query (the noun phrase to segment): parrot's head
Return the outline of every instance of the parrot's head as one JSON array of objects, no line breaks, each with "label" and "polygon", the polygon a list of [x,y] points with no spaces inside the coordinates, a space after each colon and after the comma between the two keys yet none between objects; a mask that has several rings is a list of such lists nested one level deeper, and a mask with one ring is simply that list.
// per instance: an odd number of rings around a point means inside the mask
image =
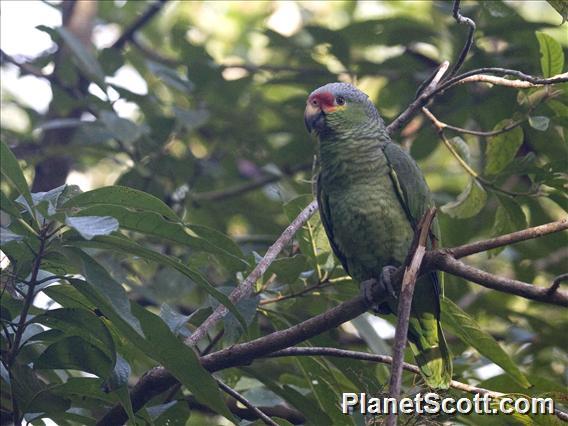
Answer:
[{"label": "parrot's head", "polygon": [[348,135],[354,132],[376,130],[377,127],[383,124],[375,107],[367,95],[349,83],[329,83],[313,91],[308,98],[304,116],[305,123],[308,131],[321,137],[325,134]]}]

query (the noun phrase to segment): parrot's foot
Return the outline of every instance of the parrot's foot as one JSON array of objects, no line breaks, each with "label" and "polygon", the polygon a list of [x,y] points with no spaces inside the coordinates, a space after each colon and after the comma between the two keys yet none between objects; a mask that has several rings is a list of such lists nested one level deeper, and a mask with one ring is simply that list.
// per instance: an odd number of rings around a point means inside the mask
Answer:
[{"label": "parrot's foot", "polygon": [[397,270],[397,268],[393,266],[385,266],[382,270],[381,275],[379,280],[374,279],[374,278],[361,282],[361,290],[365,298],[369,303],[375,312],[382,313],[385,309],[383,305],[386,299],[391,298],[397,299],[397,297],[392,284],[392,279],[393,275]]}]

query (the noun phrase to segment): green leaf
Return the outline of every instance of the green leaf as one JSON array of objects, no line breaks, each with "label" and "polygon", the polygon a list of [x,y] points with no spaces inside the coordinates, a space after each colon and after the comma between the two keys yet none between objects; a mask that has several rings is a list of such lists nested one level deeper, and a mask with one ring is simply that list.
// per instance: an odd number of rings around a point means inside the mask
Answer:
[{"label": "green leaf", "polygon": [[[499,202],[492,231],[492,235],[498,236],[510,233],[519,230],[524,229],[528,226],[526,217],[520,205],[513,199],[509,197],[497,194],[497,198]],[[506,247],[500,247],[489,252],[491,256],[499,254]]]},{"label": "green leaf", "polygon": [[174,221],[180,221],[175,212],[159,199],[154,196],[138,190],[121,186],[109,186],[82,193],[65,203],[63,207],[86,207],[99,204],[107,204],[154,212],[162,215]]},{"label": "green leaf", "polygon": [[125,384],[112,391],[118,398],[120,402],[127,414],[130,421],[132,425],[137,425],[136,418],[133,408],[131,400],[128,386]]},{"label": "green leaf", "polygon": [[535,34],[539,43],[541,68],[544,77],[549,78],[562,72],[564,65],[564,54],[561,45],[552,37],[545,33],[537,31]]},{"label": "green leaf", "polygon": [[83,73],[91,79],[104,90],[106,87],[104,80],[105,76],[101,67],[94,55],[92,53],[89,46],[87,46],[80,41],[74,34],[64,27],[59,27],[56,29],[77,60],[77,64]]},{"label": "green leaf", "polygon": [[20,208],[10,199],[5,195],[4,191],[0,191],[0,209],[15,218],[20,218],[21,216],[20,212]]},{"label": "green leaf", "polygon": [[270,266],[265,274],[265,278],[267,278],[274,274],[284,283],[292,284],[308,266],[306,257],[302,255],[294,255],[296,256],[276,259]]},{"label": "green leaf", "polygon": [[10,181],[21,196],[28,202],[28,206],[32,206],[33,203],[27,182],[16,158],[12,152],[4,142],[5,141],[0,141],[0,170],[3,176]]},{"label": "green leaf", "polygon": [[490,334],[484,331],[477,322],[455,304],[446,298],[442,298],[441,301],[442,322],[451,329],[454,334],[467,344],[473,347],[481,354],[505,370],[517,383],[525,388],[529,388],[531,384],[517,366],[517,365]]},{"label": "green leaf", "polygon": [[486,192],[480,184],[475,179],[471,178],[465,190],[459,195],[455,201],[446,204],[441,207],[441,211],[452,217],[462,219],[475,216],[484,206],[486,202],[487,196]]},{"label": "green leaf", "polygon": [[[75,247],[65,247],[64,250],[66,255],[76,263],[86,278],[88,285],[97,289],[97,294],[100,294],[110,305],[115,313],[119,316],[137,332],[141,334],[141,329],[137,319],[130,313],[130,303],[123,287],[111,277],[109,273],[97,262],[91,257],[81,250]],[[88,297],[98,308],[100,303],[98,299],[94,300]],[[73,286],[84,295],[87,295],[78,285]]]},{"label": "green leaf", "polygon": [[16,363],[12,369],[12,389],[11,389],[18,404],[20,410],[25,413],[59,412],[63,412],[70,408],[70,401],[67,399],[53,393],[49,387],[35,375],[35,373],[29,366]]},{"label": "green leaf", "polygon": [[211,408],[228,419],[234,421],[233,416],[225,404],[218,387],[211,374],[202,367],[198,357],[192,349],[181,342],[170,330],[164,321],[157,316],[137,305],[133,305],[133,312],[139,320],[141,325],[153,358],[157,360],[186,387],[193,393],[197,400]]},{"label": "green leaf", "polygon": [[536,130],[542,131],[546,131],[547,130],[549,126],[550,120],[548,117],[542,116],[531,116],[528,120],[530,126]]},{"label": "green leaf", "polygon": [[116,236],[108,236],[104,237],[97,237],[90,241],[68,239],[68,242],[76,246],[100,248],[108,249],[125,253],[129,253],[174,268],[186,276],[221,303],[226,306],[229,311],[235,315],[245,330],[246,328],[246,323],[242,316],[228,298],[228,297],[214,287],[198,272],[182,263],[179,259],[159,253],[153,251],[125,238]]},{"label": "green leaf", "polygon": [[80,337],[91,345],[95,346],[102,351],[111,359],[114,365],[116,355],[114,342],[110,333],[102,320],[90,310],[79,308],[63,308],[51,310],[42,315],[34,316],[33,322],[42,324],[52,329],[62,330],[66,336],[75,336]]},{"label": "green leaf", "polygon": [[449,142],[459,155],[468,165],[472,165],[470,149],[468,145],[461,137],[457,136],[450,139],[449,138]]},{"label": "green leaf", "polygon": [[187,420],[190,416],[191,412],[186,401],[172,401],[169,403],[164,404],[147,408],[148,413],[154,420],[154,426],[184,426],[187,424]]},{"label": "green leaf", "polygon": [[[501,134],[487,138],[485,173],[489,175],[495,175],[508,165],[515,157],[516,154],[523,141],[523,129],[519,126],[511,130]],[[509,120],[504,120],[496,125],[494,130],[499,130],[505,127],[509,122]]]},{"label": "green leaf", "polygon": [[[329,242],[321,221],[319,214],[315,214],[309,219],[301,229],[297,232],[296,237],[300,246],[301,251],[309,260],[321,279],[322,275],[322,269],[330,271],[335,267]],[[290,221],[294,220],[299,213],[313,200],[313,196],[309,195],[302,195],[284,205],[284,211]]]},{"label": "green leaf", "polygon": [[112,372],[114,361],[103,351],[82,338],[77,336],[71,336],[59,340],[49,346],[34,363],[34,369],[73,369],[88,372],[96,375],[102,378],[107,378]]},{"label": "green leaf", "polygon": [[204,251],[219,256],[224,265],[234,272],[242,270],[249,265],[242,258],[242,253],[232,240],[217,231],[208,230],[204,231],[204,237],[193,231],[201,232],[206,227],[199,227],[187,226],[181,223],[173,222],[162,215],[151,211],[138,211],[115,205],[103,204],[88,207],[77,213],[77,216],[99,216],[108,215],[118,220],[121,228],[159,237],[172,241],[197,250]]},{"label": "green leaf", "polygon": [[561,24],[562,24],[568,20],[568,3],[564,0],[547,0],[548,3],[562,16],[562,20]]},{"label": "green leaf", "polygon": [[167,325],[173,334],[178,335],[187,336],[190,334],[188,329],[185,327],[191,315],[183,315],[177,312],[171,308],[168,304],[164,303],[161,307],[159,316]]},{"label": "green leaf", "polygon": [[106,216],[83,216],[81,217],[68,217],[65,219],[65,223],[76,230],[84,239],[90,240],[96,236],[108,235],[115,231],[117,231],[119,227],[119,222],[114,217]]},{"label": "green leaf", "polygon": [[185,78],[183,78],[179,75],[177,71],[164,65],[151,61],[146,61],[149,70],[154,74],[165,84],[169,86],[179,92],[185,93],[187,95],[191,94],[193,90],[194,85],[189,81]]},{"label": "green leaf", "polygon": [[127,144],[131,144],[140,138],[144,133],[144,129],[140,126],[127,119],[120,117],[113,111],[101,111],[99,118],[112,135],[114,138]]}]

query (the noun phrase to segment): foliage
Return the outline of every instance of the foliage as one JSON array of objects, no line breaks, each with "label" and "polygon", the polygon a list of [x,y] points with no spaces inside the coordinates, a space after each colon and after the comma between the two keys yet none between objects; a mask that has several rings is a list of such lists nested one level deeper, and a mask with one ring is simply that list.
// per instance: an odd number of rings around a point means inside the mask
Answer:
[{"label": "foliage", "polygon": [[[116,404],[122,404],[132,423],[167,424],[217,424],[214,414],[239,422],[211,374],[199,364],[198,355],[293,325],[324,311],[359,292],[333,256],[317,216],[313,217],[255,285],[255,296],[234,305],[226,296],[252,269],[270,244],[311,199],[313,146],[301,120],[307,93],[326,82],[352,78],[375,102],[387,122],[395,118],[414,98],[417,87],[442,60],[455,60],[463,45],[465,30],[452,19],[450,2],[383,3],[372,18],[370,3],[286,3],[299,12],[300,27],[289,36],[266,24],[282,5],[257,2],[166,3],[163,14],[144,26],[127,47],[88,49],[66,28],[40,28],[68,53],[51,82],[53,98],[49,114],[41,114],[9,96],[5,102],[25,115],[29,125],[22,131],[2,122],[1,248],[10,263],[2,271],[1,319],[2,323],[2,415],[18,409],[29,423],[47,417],[59,424],[91,424]],[[467,129],[499,130],[516,121],[523,122],[511,131],[488,137],[465,134],[450,140],[453,155],[421,116],[395,137],[419,162],[439,206],[444,247],[449,247],[555,220],[566,215],[568,88],[565,84],[521,89],[464,83],[445,92],[429,107],[441,121]],[[505,371],[482,385],[534,395],[553,393],[565,387],[567,315],[561,309],[476,287],[457,277],[446,276],[444,320],[455,362],[455,379],[472,385],[484,380],[479,368],[495,363]],[[214,375],[256,404],[271,407],[285,403],[301,412],[309,424],[361,424],[363,419],[338,414],[342,391],[382,393],[388,380],[387,369],[360,361],[300,357],[257,360],[251,367],[219,371]],[[466,62],[467,69],[496,66],[548,77],[564,72],[566,42],[551,23],[529,20],[517,5],[500,2],[466,2],[462,12],[477,22],[476,45]],[[556,234],[467,259],[479,268],[542,286],[566,270],[566,234]],[[72,159],[73,168],[101,185],[87,192],[71,183],[33,194],[29,189],[36,165],[60,157]],[[345,327],[322,334],[306,344],[390,352],[392,341],[359,321],[353,321],[358,337]],[[169,370],[183,385],[156,397],[134,414],[127,391],[147,370],[159,364]],[[146,2],[99,2],[98,25],[125,28],[149,6]],[[194,351],[182,342],[219,303],[232,312]],[[109,79],[122,69],[140,76],[148,90],[140,94]],[[55,62],[60,52],[51,51],[29,62],[39,70]],[[457,420],[478,425],[491,422],[477,416]],[[413,392],[414,375],[404,377],[405,392]],[[49,131],[61,138],[57,144],[43,144]],[[29,305],[29,292],[50,303]],[[549,422],[554,420],[522,417],[517,421]],[[130,104],[134,112],[126,115],[119,104]],[[470,174],[456,156],[476,174]],[[79,89],[90,82],[88,93]]]}]

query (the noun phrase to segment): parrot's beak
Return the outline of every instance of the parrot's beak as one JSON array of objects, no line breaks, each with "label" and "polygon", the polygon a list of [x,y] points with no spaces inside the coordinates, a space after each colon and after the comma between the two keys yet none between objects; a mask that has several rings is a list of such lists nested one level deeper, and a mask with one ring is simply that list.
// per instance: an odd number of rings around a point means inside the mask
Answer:
[{"label": "parrot's beak", "polygon": [[325,124],[325,120],[323,111],[321,110],[319,106],[312,105],[310,102],[308,102],[305,110],[304,117],[305,124],[308,131],[311,135],[314,131],[316,132],[320,132]]}]

